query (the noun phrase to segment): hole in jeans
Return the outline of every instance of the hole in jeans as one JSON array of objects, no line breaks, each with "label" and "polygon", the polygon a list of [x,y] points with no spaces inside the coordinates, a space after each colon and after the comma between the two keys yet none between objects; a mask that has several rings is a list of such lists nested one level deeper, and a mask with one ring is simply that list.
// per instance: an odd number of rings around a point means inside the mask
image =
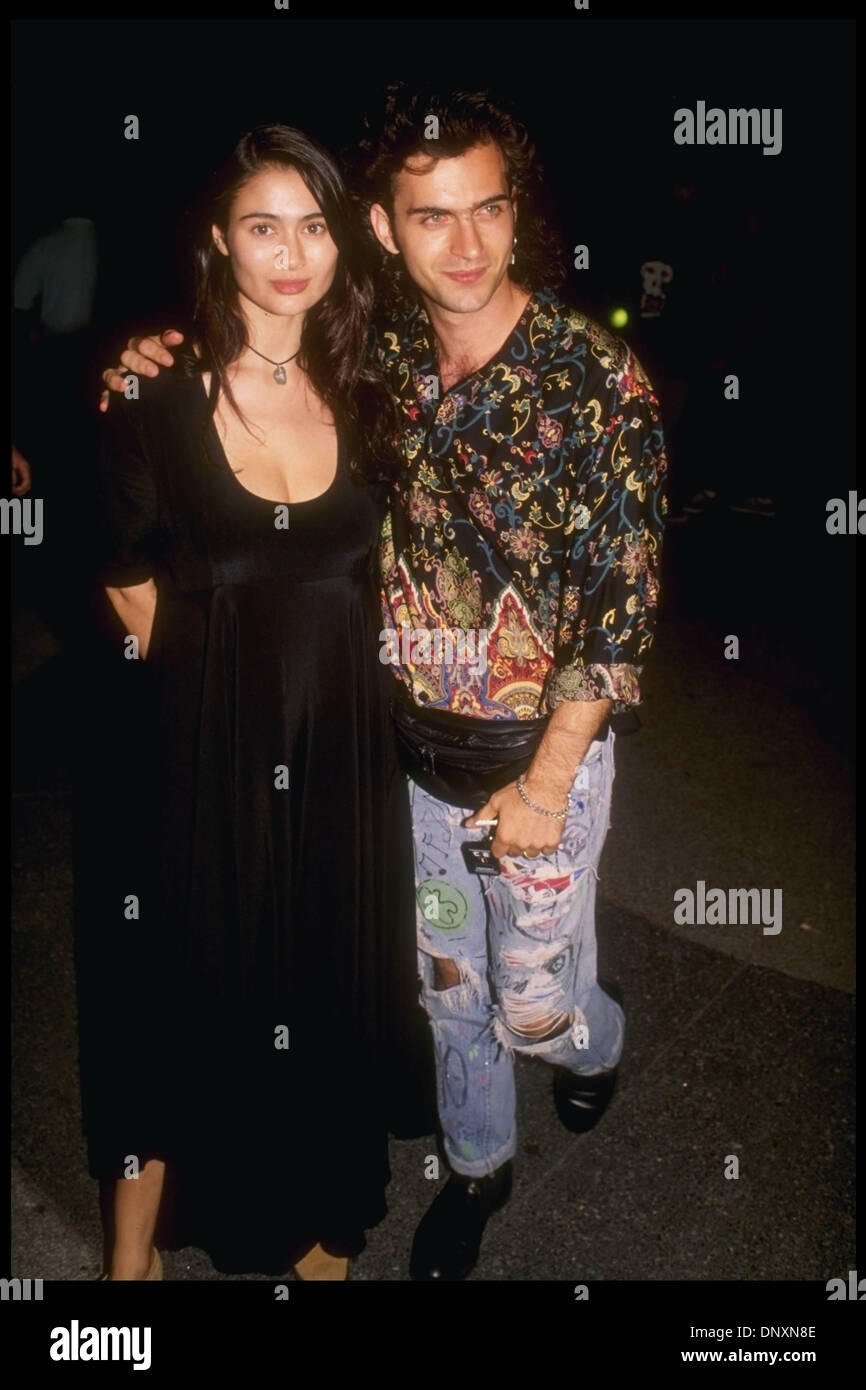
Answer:
[{"label": "hole in jeans", "polygon": [[570,1026],[570,1020],[567,1015],[558,1014],[553,1016],[547,1016],[536,1021],[530,1022],[524,1019],[518,1020],[506,1008],[505,1015],[507,1023],[512,1032],[535,1042],[540,1042],[550,1040],[565,1033]]},{"label": "hole in jeans", "polygon": [[455,962],[447,958],[433,957],[433,990],[442,991],[453,987],[461,983],[461,979],[459,969]]}]

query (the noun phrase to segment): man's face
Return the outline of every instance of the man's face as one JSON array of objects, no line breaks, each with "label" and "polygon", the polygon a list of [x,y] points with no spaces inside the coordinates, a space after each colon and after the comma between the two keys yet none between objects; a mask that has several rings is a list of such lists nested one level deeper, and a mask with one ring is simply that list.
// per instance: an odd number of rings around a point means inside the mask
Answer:
[{"label": "man's face", "polygon": [[306,312],[325,295],[334,278],[339,254],[317,201],[295,169],[269,168],[252,177],[242,186],[232,204],[225,236],[214,226],[213,236],[219,250],[229,257],[242,304],[252,304],[274,316],[288,317]]},{"label": "man's face", "polygon": [[393,181],[393,218],[378,204],[371,208],[371,224],[380,242],[392,253],[402,252],[407,272],[424,296],[442,308],[457,313],[469,313],[484,309],[505,279],[512,255],[516,212],[513,190],[508,190],[504,159],[498,145],[492,143],[475,146],[461,155],[432,162],[428,156],[413,157]]}]

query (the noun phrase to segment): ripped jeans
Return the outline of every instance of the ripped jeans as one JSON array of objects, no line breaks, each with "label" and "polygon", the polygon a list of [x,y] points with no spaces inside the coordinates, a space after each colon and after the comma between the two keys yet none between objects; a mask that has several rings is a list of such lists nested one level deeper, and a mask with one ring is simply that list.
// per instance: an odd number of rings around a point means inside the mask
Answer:
[{"label": "ripped jeans", "polygon": [[[606,740],[592,743],[572,785],[572,804],[556,853],[536,858],[503,857],[499,875],[477,875],[467,870],[460,845],[487,837],[489,829],[464,829],[461,822],[473,813],[449,806],[410,782],[415,849],[416,891],[421,998],[431,1023],[435,1049],[439,1114],[448,1161],[456,1172],[476,1177],[491,1173],[516,1153],[514,1051],[536,1056],[577,1073],[593,1073],[616,1066],[623,1048],[624,1014],[598,984],[596,974],[595,906],[597,867],[607,830],[614,770],[614,735],[611,729]],[[445,989],[434,989],[434,956],[454,962],[461,982]]]}]

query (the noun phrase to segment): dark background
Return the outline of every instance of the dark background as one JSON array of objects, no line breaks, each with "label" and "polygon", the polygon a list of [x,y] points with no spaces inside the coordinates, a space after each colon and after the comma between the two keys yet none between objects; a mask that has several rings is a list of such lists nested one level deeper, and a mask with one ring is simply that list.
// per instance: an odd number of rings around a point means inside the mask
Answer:
[{"label": "dark background", "polygon": [[[850,354],[853,319],[853,25],[734,21],[522,22],[313,22],[278,15],[266,21],[46,21],[16,25],[13,76],[13,260],[61,215],[91,215],[101,238],[101,266],[97,329],[117,348],[128,331],[161,326],[184,304],[189,259],[180,217],[207,173],[248,126],[270,120],[298,125],[339,151],[384,80],[412,76],[474,87],[492,83],[520,100],[545,166],[567,246],[589,245],[590,269],[572,273],[571,295],[577,305],[604,319],[615,305],[630,310],[630,337],[658,377],[688,362],[695,377],[723,339],[763,350],[760,376],[740,388],[755,401],[799,490],[820,479],[819,496],[843,494],[852,479],[843,404],[853,383]],[[700,99],[709,105],[783,107],[783,150],[766,157],[759,147],[679,147],[673,143],[673,111]],[[673,264],[664,334],[636,318],[641,262],[655,257]],[[693,187],[687,219],[671,195],[675,184]],[[141,120],[140,140],[123,139],[123,117],[132,112]],[[758,337],[749,327],[750,312],[761,319]]]},{"label": "dark background", "polygon": [[[598,23],[578,29],[570,22],[386,22],[313,23],[294,20],[281,26],[279,21],[54,21],[16,24],[13,74],[14,244],[18,254],[70,197],[91,209],[106,242],[106,294],[114,316],[146,313],[178,292],[183,249],[175,242],[179,214],[209,169],[250,125],[272,120],[301,126],[336,150],[351,137],[357,119],[384,80],[412,76],[475,88],[492,83],[520,99],[544,161],[569,245],[584,240],[591,248],[591,267],[574,286],[582,301],[602,305],[615,290],[625,296],[633,278],[628,257],[648,255],[670,183],[694,181],[717,214],[716,237],[725,236],[725,219],[752,205],[767,218],[767,240],[773,244],[767,294],[806,313],[819,307],[828,332],[850,331],[850,258],[852,247],[853,25],[704,21]],[[759,148],[682,148],[673,143],[673,110],[702,98],[710,105],[784,108],[783,153],[765,157]],[[138,114],[142,137],[136,142],[123,139],[123,116]],[[704,250],[713,253],[711,217]]]}]

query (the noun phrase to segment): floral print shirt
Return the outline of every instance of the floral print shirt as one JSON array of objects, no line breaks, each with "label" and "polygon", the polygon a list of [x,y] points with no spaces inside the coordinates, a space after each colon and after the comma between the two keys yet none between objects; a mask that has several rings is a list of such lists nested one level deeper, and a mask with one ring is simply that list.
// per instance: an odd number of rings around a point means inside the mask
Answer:
[{"label": "floral print shirt", "polygon": [[388,660],[417,703],[480,718],[532,718],[548,713],[565,700],[612,699],[614,714],[640,701],[639,680],[657,615],[667,462],[656,394],[629,346],[546,290],[533,294],[512,334],[490,363],[440,394],[434,334],[421,305],[376,330],[376,355],[400,404],[406,473],[396,483],[379,544],[383,618],[392,646]]}]

